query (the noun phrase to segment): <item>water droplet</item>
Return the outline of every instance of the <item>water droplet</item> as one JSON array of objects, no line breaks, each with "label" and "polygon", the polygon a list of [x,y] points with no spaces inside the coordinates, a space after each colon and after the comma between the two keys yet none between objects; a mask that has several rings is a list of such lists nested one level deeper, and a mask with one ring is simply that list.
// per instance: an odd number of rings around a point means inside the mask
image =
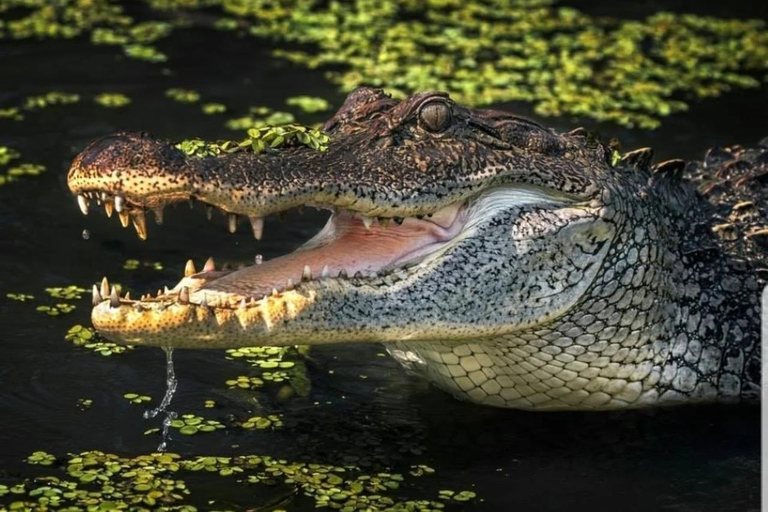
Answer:
[{"label": "water droplet", "polygon": [[82,238],[85,240],[89,240],[90,236],[90,233],[88,229],[84,229],[82,232]]}]

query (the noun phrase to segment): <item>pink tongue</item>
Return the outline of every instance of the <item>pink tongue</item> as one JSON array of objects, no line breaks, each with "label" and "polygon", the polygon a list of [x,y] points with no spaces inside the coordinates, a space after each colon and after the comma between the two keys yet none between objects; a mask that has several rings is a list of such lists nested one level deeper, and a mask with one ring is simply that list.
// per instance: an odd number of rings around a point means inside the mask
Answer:
[{"label": "pink tongue", "polygon": [[294,252],[269,261],[234,272],[208,283],[192,295],[200,294],[204,291],[234,293],[247,297],[258,297],[270,293],[274,287],[279,290],[284,288],[289,278],[295,283],[300,283],[304,267],[309,265],[314,279],[319,278],[323,269],[327,264],[330,277],[336,277],[344,269],[351,278],[357,271],[367,275],[427,246],[450,238],[448,231],[431,222],[408,218],[401,226],[391,222],[386,229],[375,223],[367,230],[360,220],[341,215],[334,220],[334,232],[323,245]]}]

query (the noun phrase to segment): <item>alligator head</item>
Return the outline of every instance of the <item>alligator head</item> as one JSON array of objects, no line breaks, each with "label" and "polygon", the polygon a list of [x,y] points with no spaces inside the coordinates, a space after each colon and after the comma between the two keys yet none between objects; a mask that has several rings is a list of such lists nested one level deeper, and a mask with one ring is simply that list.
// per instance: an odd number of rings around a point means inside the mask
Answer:
[{"label": "alligator head", "polygon": [[[141,238],[146,237],[145,210],[161,211],[169,203],[195,199],[227,213],[233,231],[240,217],[248,217],[258,240],[263,234],[263,217],[306,205],[331,211],[326,227],[295,252],[235,271],[216,270],[210,261],[200,273],[189,263],[185,277],[170,290],[137,301],[94,286],[93,324],[103,336],[122,343],[197,348],[374,341],[391,342],[398,359],[416,361],[434,381],[458,395],[485,403],[521,407],[617,407],[634,405],[641,393],[656,389],[667,357],[651,347],[669,333],[669,305],[679,306],[675,264],[683,241],[667,223],[670,208],[649,197],[650,174],[620,170],[648,164],[648,153],[636,154],[615,165],[610,150],[581,130],[559,135],[531,121],[504,112],[464,108],[442,93],[420,93],[398,102],[377,90],[365,88],[354,91],[324,129],[331,139],[326,152],[298,146],[264,154],[238,153],[205,157],[188,156],[167,142],[127,132],[95,141],[75,159],[67,180],[85,213],[92,199],[118,211],[125,226],[132,220]],[[585,391],[579,371],[592,367],[589,361],[578,363],[591,344],[613,346],[612,336],[631,342],[626,351],[646,351],[630,362],[639,387],[624,397],[621,392]],[[551,380],[544,388],[561,390],[536,400],[546,390],[530,387],[531,380],[509,380],[539,370],[547,374],[533,380]],[[501,362],[516,369],[508,375],[510,393],[501,396],[498,381]],[[540,368],[559,355],[560,362],[548,371]],[[566,387],[566,376],[578,379],[580,386]],[[456,347],[473,347],[463,357]],[[616,293],[632,288],[638,293]],[[483,390],[479,398],[469,391]]]}]

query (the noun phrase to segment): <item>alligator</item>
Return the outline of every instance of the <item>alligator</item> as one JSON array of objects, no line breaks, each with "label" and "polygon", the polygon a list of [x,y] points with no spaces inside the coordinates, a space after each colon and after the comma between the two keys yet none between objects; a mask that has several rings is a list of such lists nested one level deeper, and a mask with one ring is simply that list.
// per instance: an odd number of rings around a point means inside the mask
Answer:
[{"label": "alligator", "polygon": [[335,115],[322,127],[331,139],[324,152],[295,143],[278,151],[189,156],[170,143],[145,134],[119,133],[96,140],[74,159],[67,182],[85,214],[93,201],[118,212],[125,227],[132,221],[142,239],[147,235],[145,212],[155,210],[160,221],[164,205],[193,199],[226,214],[232,232],[244,216],[250,220],[256,240],[264,234],[264,217],[307,206],[331,211],[327,225],[293,253],[236,270],[217,269],[211,258],[199,272],[190,261],[178,285],[135,300],[121,294],[105,280],[93,289],[92,323],[101,335],[118,343],[183,348],[228,348],[241,346],[381,342],[400,363],[461,399],[492,406],[533,410],[607,410],[690,403],[756,401],[760,392],[759,300],[768,272],[768,201],[768,138],[752,147],[714,147],[701,162],[667,161],[652,165],[653,153],[648,147],[622,154],[584,128],[561,134],[510,112],[463,107],[441,92],[420,92],[400,101],[377,89],[361,88],[351,93]]}]

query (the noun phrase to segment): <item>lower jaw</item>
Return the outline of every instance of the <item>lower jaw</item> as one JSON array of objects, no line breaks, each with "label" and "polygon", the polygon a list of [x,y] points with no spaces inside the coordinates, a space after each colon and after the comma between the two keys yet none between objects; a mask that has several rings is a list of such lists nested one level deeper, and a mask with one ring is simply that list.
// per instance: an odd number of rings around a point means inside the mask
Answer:
[{"label": "lower jaw", "polygon": [[235,271],[215,271],[209,263],[205,271],[189,275],[180,281],[169,293],[178,294],[186,287],[190,302],[198,304],[236,303],[243,300],[259,299],[276,291],[291,290],[297,283],[320,279],[350,278],[369,279],[420,263],[445,247],[460,233],[466,222],[466,211],[460,204],[446,208],[431,216],[436,220],[408,218],[401,224],[390,223],[385,227],[377,223],[366,228],[362,220],[345,212],[334,214],[323,229],[303,246],[291,253]]}]

